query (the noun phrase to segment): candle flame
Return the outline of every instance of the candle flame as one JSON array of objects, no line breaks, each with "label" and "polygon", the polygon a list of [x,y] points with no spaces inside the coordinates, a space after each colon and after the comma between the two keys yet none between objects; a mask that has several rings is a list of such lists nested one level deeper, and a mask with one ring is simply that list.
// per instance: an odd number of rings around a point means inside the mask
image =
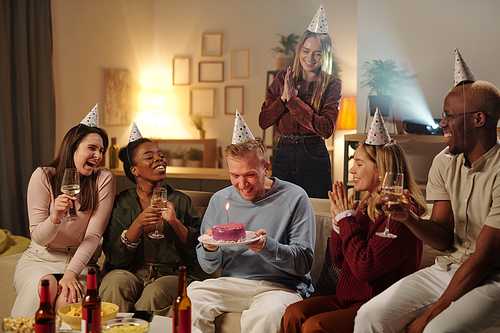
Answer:
[{"label": "candle flame", "polygon": [[226,205],[226,210],[228,210],[229,206],[230,206],[229,201]]},{"label": "candle flame", "polygon": [[226,205],[226,209],[227,221],[227,227],[229,230],[229,218],[228,211],[230,204],[229,206],[229,201]]}]

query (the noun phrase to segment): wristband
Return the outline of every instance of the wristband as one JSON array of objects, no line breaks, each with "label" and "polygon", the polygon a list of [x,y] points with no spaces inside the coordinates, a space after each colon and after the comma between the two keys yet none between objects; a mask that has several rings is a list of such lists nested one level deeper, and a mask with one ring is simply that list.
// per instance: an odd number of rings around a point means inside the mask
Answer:
[{"label": "wristband", "polygon": [[123,231],[121,235],[121,240],[125,245],[135,249],[136,248],[137,248],[141,241],[141,238],[139,238],[137,242],[133,242],[129,240],[126,236],[126,232],[128,231],[127,229]]}]

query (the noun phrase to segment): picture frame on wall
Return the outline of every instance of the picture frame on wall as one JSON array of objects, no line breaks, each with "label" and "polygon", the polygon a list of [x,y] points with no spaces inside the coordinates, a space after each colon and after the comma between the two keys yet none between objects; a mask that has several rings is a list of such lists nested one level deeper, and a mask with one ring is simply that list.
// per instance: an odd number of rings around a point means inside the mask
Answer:
[{"label": "picture frame on wall", "polygon": [[190,85],[190,78],[191,58],[173,58],[172,85]]},{"label": "picture frame on wall", "polygon": [[198,116],[206,118],[214,118],[215,104],[215,88],[191,88],[190,91],[190,106],[189,108],[190,112],[189,116]]},{"label": "picture frame on wall", "polygon": [[199,65],[198,82],[224,82],[224,62],[200,62]]},{"label": "picture frame on wall", "polygon": [[223,33],[207,33],[202,35],[202,56],[211,57],[222,57],[222,47]]},{"label": "picture frame on wall", "polygon": [[225,86],[225,93],[224,106],[226,115],[234,115],[237,108],[240,114],[244,113],[244,86]]},{"label": "picture frame on wall", "polygon": [[131,94],[131,72],[127,70],[104,69],[105,102],[104,108],[105,120],[105,125],[129,125],[131,122],[131,105],[132,101]]},{"label": "picture frame on wall", "polygon": [[231,50],[231,79],[240,79],[249,78],[250,74],[250,50],[246,49],[247,50]]}]

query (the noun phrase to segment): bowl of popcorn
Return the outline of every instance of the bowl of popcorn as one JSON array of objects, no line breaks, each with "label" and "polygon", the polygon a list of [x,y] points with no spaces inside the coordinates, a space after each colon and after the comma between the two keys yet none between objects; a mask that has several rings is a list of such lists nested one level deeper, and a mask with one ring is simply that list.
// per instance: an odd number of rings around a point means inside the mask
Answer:
[{"label": "bowl of popcorn", "polygon": [[[29,317],[25,317],[11,318],[3,318],[3,332],[8,333],[32,333],[36,330],[34,329],[35,321],[34,317]],[[56,333],[58,333],[60,329],[61,323],[61,317],[56,314],[56,320],[55,325]]]},{"label": "bowl of popcorn", "polygon": [[[63,322],[67,324],[74,330],[81,330],[82,304],[83,303],[79,302],[63,306],[59,308],[58,313],[61,317]],[[119,309],[118,305],[112,303],[106,302],[101,302],[101,322],[105,322],[111,320],[115,318],[117,314]]]},{"label": "bowl of popcorn", "polygon": [[102,326],[101,333],[149,333],[149,322],[142,319],[134,318],[120,318],[112,320],[105,322]]}]

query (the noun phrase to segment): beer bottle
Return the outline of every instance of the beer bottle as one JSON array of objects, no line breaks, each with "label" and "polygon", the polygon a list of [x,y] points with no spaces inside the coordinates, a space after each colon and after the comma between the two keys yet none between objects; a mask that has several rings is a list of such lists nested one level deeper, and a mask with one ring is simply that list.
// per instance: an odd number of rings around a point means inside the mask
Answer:
[{"label": "beer bottle", "polygon": [[49,280],[41,280],[40,304],[39,308],[35,314],[35,333],[55,333],[55,312],[51,304],[50,297],[50,293]]},{"label": "beer bottle", "polygon": [[173,333],[191,333],[191,302],[187,295],[186,274],[186,267],[182,265],[179,269],[178,282],[178,288],[177,297],[172,306],[173,310]]},{"label": "beer bottle", "polygon": [[101,326],[101,300],[98,294],[97,288],[97,284],[96,273],[94,268],[89,268],[88,272],[87,281],[87,290],[82,302],[82,308],[81,333],[99,333]]}]

